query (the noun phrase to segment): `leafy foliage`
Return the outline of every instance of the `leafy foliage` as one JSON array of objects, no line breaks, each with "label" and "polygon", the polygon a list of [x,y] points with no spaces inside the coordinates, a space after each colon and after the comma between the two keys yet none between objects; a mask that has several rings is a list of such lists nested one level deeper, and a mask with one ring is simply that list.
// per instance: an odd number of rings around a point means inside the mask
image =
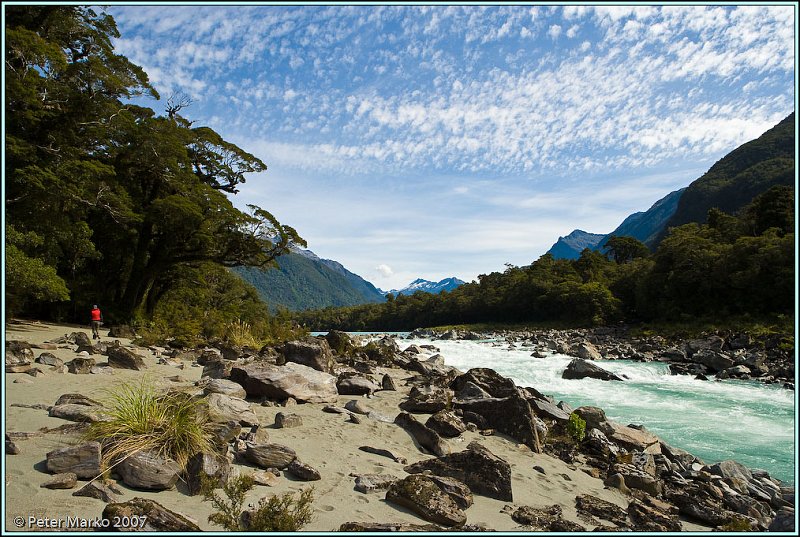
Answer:
[{"label": "leafy foliage", "polygon": [[585,437],[586,431],[586,421],[582,419],[579,415],[574,412],[570,414],[567,426],[567,432],[574,441],[578,443],[582,442]]},{"label": "leafy foliage", "polygon": [[312,519],[313,487],[302,491],[297,498],[291,493],[263,498],[254,506],[250,505],[251,509],[245,511],[244,507],[247,493],[255,486],[252,476],[240,474],[229,479],[222,489],[225,498],[220,496],[210,487],[206,487],[203,492],[205,499],[210,501],[217,511],[208,516],[208,521],[221,526],[228,531],[286,532],[299,530]]},{"label": "leafy foliage", "polygon": [[[265,171],[266,166],[259,158],[228,142],[209,127],[197,126],[179,114],[189,101],[169,101],[166,116],[159,116],[152,110],[131,103],[138,94],[160,98],[142,69],[114,51],[112,41],[120,36],[112,16],[84,6],[16,6],[6,9],[6,203],[8,247],[7,269],[13,285],[7,296],[14,312],[83,322],[89,304],[101,304],[109,322],[145,320],[158,326],[174,320],[183,339],[197,339],[238,318],[251,323],[240,311],[200,311],[197,305],[158,304],[189,279],[204,271],[209,278],[219,274],[208,265],[269,267],[294,244],[306,244],[294,229],[279,222],[270,212],[252,205],[240,212],[226,196],[236,193],[248,174]],[[253,330],[265,329],[269,321]]]}]

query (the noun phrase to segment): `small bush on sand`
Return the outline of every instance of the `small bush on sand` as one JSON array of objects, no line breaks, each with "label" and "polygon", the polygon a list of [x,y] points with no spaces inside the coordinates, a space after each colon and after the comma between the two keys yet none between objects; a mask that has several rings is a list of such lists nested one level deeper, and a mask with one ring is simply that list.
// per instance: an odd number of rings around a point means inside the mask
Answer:
[{"label": "small bush on sand", "polygon": [[570,437],[577,443],[582,442],[585,437],[586,429],[586,421],[582,419],[579,415],[573,412],[569,417],[569,421],[567,427],[567,431]]},{"label": "small bush on sand", "polygon": [[253,477],[246,475],[238,475],[230,478],[222,488],[224,497],[218,496],[207,480],[204,484],[203,493],[206,500],[210,500],[217,511],[208,517],[209,521],[229,531],[243,531],[276,532],[298,531],[312,519],[313,487],[301,491],[298,498],[290,492],[280,496],[274,495],[268,498],[261,498],[255,506],[251,504],[247,510],[243,508],[247,493],[254,487]]},{"label": "small bush on sand", "polygon": [[182,392],[161,392],[147,379],[138,384],[125,383],[109,391],[109,400],[106,404],[106,421],[93,422],[87,433],[89,439],[99,441],[103,448],[103,468],[106,469],[138,451],[149,451],[165,458],[172,458],[184,469],[191,456],[199,452],[214,452],[206,416],[200,409],[199,401]]}]

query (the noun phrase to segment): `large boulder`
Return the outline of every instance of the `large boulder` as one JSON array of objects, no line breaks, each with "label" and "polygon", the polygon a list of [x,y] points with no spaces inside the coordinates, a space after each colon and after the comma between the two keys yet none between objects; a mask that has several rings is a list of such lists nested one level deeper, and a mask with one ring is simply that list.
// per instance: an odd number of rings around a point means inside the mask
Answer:
[{"label": "large boulder", "polygon": [[735,360],[728,355],[718,351],[707,349],[701,349],[693,354],[691,358],[693,362],[706,366],[711,372],[719,372],[731,368],[736,364]]},{"label": "large boulder", "polygon": [[92,423],[104,420],[103,408],[98,406],[91,406],[79,404],[63,404],[52,406],[47,414],[51,417],[54,417],[76,422]]},{"label": "large boulder", "polygon": [[224,378],[214,378],[206,383],[203,389],[205,394],[210,394],[214,393],[221,394],[242,399],[246,398],[247,394],[241,384]]},{"label": "large boulder", "polygon": [[346,332],[334,330],[326,334],[325,338],[331,350],[336,353],[343,354],[350,352],[356,348],[350,336]]},{"label": "large boulder", "polygon": [[336,377],[300,364],[289,362],[282,366],[252,364],[247,366],[235,367],[231,370],[230,378],[244,387],[249,397],[258,397],[265,396],[271,399],[284,400],[292,397],[299,402],[322,403],[332,403],[337,401]]},{"label": "large boulder", "polygon": [[142,525],[134,530],[150,532],[188,532],[201,531],[200,527],[183,515],[169,510],[153,500],[137,497],[127,502],[121,503],[108,503],[102,513],[103,520],[108,522],[110,527],[115,521],[122,520],[141,521]]},{"label": "large boulder", "polygon": [[96,362],[93,358],[89,358],[87,353],[86,357],[80,356],[66,363],[69,372],[75,374],[90,374],[93,367],[96,367]]},{"label": "large boulder", "polygon": [[528,398],[527,401],[536,415],[544,419],[553,420],[560,422],[568,422],[569,420],[570,413],[566,412],[551,402],[544,399],[536,399]]},{"label": "large boulder", "polygon": [[471,442],[464,451],[443,456],[438,458],[421,461],[405,467],[405,471],[414,474],[429,471],[435,475],[454,478],[466,484],[473,493],[504,501],[513,501],[510,464],[492,453],[478,442]]},{"label": "large boulder", "polygon": [[381,387],[371,380],[365,377],[359,376],[347,376],[349,377],[340,378],[336,384],[337,390],[340,395],[371,395],[376,391],[381,389]]},{"label": "large boulder", "polygon": [[562,379],[576,379],[593,378],[606,381],[622,381],[623,379],[615,374],[610,372],[584,360],[579,358],[574,358],[568,365],[562,375]]},{"label": "large boulder", "polygon": [[220,393],[211,393],[205,399],[205,404],[209,420],[215,423],[225,423],[229,421],[236,421],[245,426],[259,425],[259,421],[251,407],[250,403],[241,398],[224,395]]},{"label": "large boulder", "polygon": [[575,355],[580,358],[584,360],[602,360],[602,356],[598,349],[591,343],[587,341],[584,341],[575,346],[572,350]]},{"label": "large boulder", "polygon": [[472,368],[465,373],[457,377],[450,383],[449,387],[455,392],[460,392],[470,383],[476,385],[486,392],[492,397],[499,398],[504,398],[517,394],[517,389],[513,380],[502,376],[492,369],[488,368]]},{"label": "large boulder", "polygon": [[386,500],[407,508],[413,511],[426,520],[449,527],[462,526],[466,521],[466,516],[455,501],[445,492],[439,488],[434,480],[424,475],[410,475],[391,484],[386,494]]},{"label": "large boulder", "polygon": [[185,480],[189,495],[196,495],[200,493],[203,485],[203,480],[210,479],[217,486],[221,486],[225,484],[230,476],[231,466],[227,458],[209,453],[197,453],[189,459],[185,471]]},{"label": "large boulder", "polygon": [[608,420],[600,425],[600,430],[613,442],[630,451],[640,451],[652,454],[661,454],[660,440],[657,436],[645,430],[622,425],[612,420]]},{"label": "large boulder", "polygon": [[118,344],[107,347],[108,365],[114,368],[135,370],[140,371],[146,369],[146,365],[142,357],[129,349]]},{"label": "large boulder", "polygon": [[168,490],[174,487],[178,480],[181,469],[179,465],[171,459],[166,459],[150,451],[139,451],[125,458],[122,462],[115,466],[115,470],[120,476],[125,484],[132,488],[143,490]]},{"label": "large boulder", "polygon": [[489,426],[516,439],[537,452],[541,451],[541,440],[538,435],[535,417],[527,400],[516,394],[509,397],[454,401],[455,408],[480,415],[485,419]]},{"label": "large boulder", "polygon": [[399,405],[402,410],[413,413],[426,413],[430,414],[438,412],[447,408],[451,395],[448,390],[440,389],[421,390],[414,386],[409,393],[408,398]]},{"label": "large boulder", "polygon": [[466,426],[462,420],[453,412],[449,410],[443,410],[434,414],[426,421],[425,425],[442,436],[449,437],[457,437],[466,431]]},{"label": "large boulder", "polygon": [[286,362],[291,362],[300,364],[316,370],[331,374],[334,373],[336,363],[329,345],[325,339],[315,338],[304,341],[293,341],[287,342],[277,349],[283,356]]},{"label": "large boulder", "polygon": [[97,442],[90,442],[79,445],[61,448],[51,451],[46,454],[46,466],[48,471],[55,474],[70,472],[76,474],[77,478],[82,479],[93,479],[100,475],[101,471],[101,445]]}]

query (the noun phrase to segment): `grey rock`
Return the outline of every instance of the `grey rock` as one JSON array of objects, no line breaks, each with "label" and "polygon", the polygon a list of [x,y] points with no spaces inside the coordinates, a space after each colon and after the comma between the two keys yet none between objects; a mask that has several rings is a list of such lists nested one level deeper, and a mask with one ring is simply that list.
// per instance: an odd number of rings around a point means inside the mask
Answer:
[{"label": "grey rock", "polygon": [[107,351],[108,359],[108,363],[110,367],[121,369],[127,369],[140,371],[146,369],[147,367],[142,357],[129,349],[121,346],[122,345],[113,345],[108,347]]},{"label": "grey rock", "polygon": [[259,425],[259,421],[255,413],[252,409],[250,403],[242,399],[218,393],[211,393],[205,399],[209,420],[216,423],[225,423],[229,421],[237,421],[245,426]]},{"label": "grey rock", "polygon": [[513,395],[517,395],[517,389],[512,379],[504,377],[492,369],[488,368],[472,368],[465,373],[457,377],[451,382],[449,386],[454,392],[459,393],[459,398],[467,398],[460,394],[465,388],[468,382],[474,384],[494,398],[505,398]]},{"label": "grey rock", "polygon": [[92,423],[101,421],[105,418],[102,407],[93,406],[89,406],[81,404],[64,404],[51,407],[48,414],[50,417],[54,417],[76,422]]},{"label": "grey rock", "polygon": [[376,383],[364,377],[359,377],[349,377],[340,379],[337,383],[337,390],[340,395],[370,395],[381,388]]},{"label": "grey rock", "polygon": [[623,527],[627,525],[627,514],[624,509],[617,505],[589,494],[578,495],[575,499],[576,508],[578,512],[597,517],[604,520],[610,521],[619,527]]},{"label": "grey rock", "polygon": [[415,387],[409,392],[408,398],[399,405],[402,410],[413,413],[434,413],[443,410],[448,406],[449,398],[449,391],[440,389],[434,389],[429,392],[423,391]]},{"label": "grey rock", "polygon": [[663,489],[663,484],[650,474],[642,470],[631,464],[615,464],[609,471],[610,474],[619,474],[623,476],[626,486],[632,489],[638,489],[643,491],[652,496],[656,496],[660,495]]},{"label": "grey rock", "polygon": [[265,396],[271,399],[282,400],[293,398],[298,401],[317,403],[336,403],[338,395],[336,388],[336,377],[296,363],[288,363],[283,366],[266,365],[262,366],[256,365],[234,367],[231,371],[231,379],[241,384],[245,389],[249,397],[256,397]]},{"label": "grey rock", "polygon": [[204,387],[204,394],[210,394],[215,393],[237,398],[241,399],[245,399],[247,395],[245,390],[241,384],[222,378],[212,378]]},{"label": "grey rock", "polygon": [[104,502],[109,503],[118,501],[118,496],[123,494],[121,490],[109,482],[103,482],[99,480],[92,480],[71,495],[81,497],[88,497],[102,500]]},{"label": "grey rock", "polygon": [[277,349],[283,356],[286,362],[292,362],[306,366],[319,371],[331,374],[333,373],[336,365],[329,343],[324,339],[313,338],[305,341],[293,341],[287,342]]},{"label": "grey rock", "polygon": [[40,485],[41,488],[58,489],[73,489],[77,484],[77,474],[70,472],[65,473],[61,473],[54,475],[51,479]]},{"label": "grey rock", "polygon": [[573,348],[573,351],[575,355],[584,360],[602,360],[602,356],[598,349],[591,343],[587,341],[580,343]]},{"label": "grey rock", "polygon": [[778,511],[774,519],[770,524],[768,530],[770,532],[785,532],[792,533],[796,531],[795,522],[795,512],[794,508],[784,508]]},{"label": "grey rock", "polygon": [[125,484],[132,488],[144,490],[168,490],[174,487],[178,480],[181,468],[175,461],[163,458],[151,452],[145,451],[140,451],[127,457],[115,467],[116,471],[120,476]]},{"label": "grey rock", "polygon": [[89,442],[75,446],[62,448],[51,451],[46,454],[46,465],[48,471],[55,474],[72,472],[76,474],[79,479],[93,479],[101,474],[101,445],[97,442]]},{"label": "grey rock", "polygon": [[264,469],[275,468],[282,470],[286,469],[293,460],[297,458],[296,452],[289,447],[273,443],[248,445],[243,456],[250,462]]},{"label": "grey rock", "polygon": [[203,480],[208,479],[212,480],[216,486],[223,486],[227,481],[231,472],[231,465],[227,458],[221,456],[208,453],[197,453],[188,460],[184,476],[189,495],[198,495],[201,491]]},{"label": "grey rock", "polygon": [[68,393],[60,396],[54,404],[56,406],[69,404],[76,405],[81,405],[95,407],[102,407],[101,403],[84,395],[76,393]]},{"label": "grey rock", "polygon": [[513,501],[510,464],[493,454],[478,442],[471,442],[466,450],[437,458],[418,462],[405,467],[406,471],[413,474],[429,471],[435,475],[447,477],[453,477],[466,484],[474,494],[478,494],[503,501]]},{"label": "grey rock", "polygon": [[104,520],[112,521],[121,519],[125,517],[129,519],[135,517],[146,522],[140,531],[151,532],[176,532],[180,533],[187,532],[201,531],[200,527],[185,516],[170,510],[152,500],[138,497],[124,503],[110,503],[103,509],[102,516]]},{"label": "grey rock", "polygon": [[617,375],[579,358],[574,358],[568,365],[562,375],[562,379],[576,379],[593,378],[606,381],[622,381],[623,379]]},{"label": "grey rock", "polygon": [[462,526],[466,521],[466,516],[451,497],[440,489],[430,477],[423,475],[411,475],[390,485],[386,495],[386,500],[407,508],[411,510],[426,520],[449,527]]},{"label": "grey rock", "polygon": [[241,424],[237,421],[232,420],[224,423],[211,423],[209,426],[209,431],[212,441],[218,446],[223,446],[236,438],[240,435],[242,429]]},{"label": "grey rock", "polygon": [[446,442],[434,431],[418,421],[410,414],[406,412],[402,412],[395,418],[394,422],[408,432],[409,432],[419,445],[437,456],[442,456],[450,453],[450,449]]},{"label": "grey rock", "polygon": [[635,499],[628,505],[628,514],[636,531],[647,532],[679,532],[683,530],[680,520],[675,512],[668,512],[646,504],[639,500]]},{"label": "grey rock", "polygon": [[66,363],[69,373],[78,374],[90,374],[92,367],[96,366],[95,359],[91,358],[78,357]]},{"label": "grey rock", "polygon": [[388,450],[380,448],[376,448],[368,446],[360,446],[359,450],[369,453],[375,454],[390,458],[396,462],[403,464],[406,464],[406,459],[402,457],[395,454]]},{"label": "grey rock", "polygon": [[398,480],[399,478],[393,475],[387,474],[364,474],[355,476],[355,490],[364,493],[376,490],[386,490],[394,482]]},{"label": "grey rock", "polygon": [[440,435],[446,437],[457,437],[466,431],[466,426],[462,420],[452,411],[448,410],[443,410],[434,414],[426,421],[425,425],[436,432]]},{"label": "grey rock", "polygon": [[306,481],[316,481],[321,479],[321,475],[319,471],[295,458],[289,464],[286,468],[286,471],[299,479]]},{"label": "grey rock", "polygon": [[383,390],[390,391],[396,391],[397,389],[394,381],[390,375],[384,374],[381,384]]},{"label": "grey rock", "polygon": [[292,413],[286,414],[282,412],[278,412],[275,417],[275,424],[276,428],[289,428],[302,426],[302,418],[300,415]]},{"label": "grey rock", "polygon": [[358,414],[364,415],[368,415],[371,411],[362,401],[358,400],[349,400],[345,405],[345,409],[351,412]]},{"label": "grey rock", "polygon": [[491,428],[495,429],[512,437],[526,445],[536,452],[541,452],[541,440],[538,436],[534,414],[527,400],[516,394],[512,396],[503,398],[495,398],[458,401],[454,401],[454,407],[465,412],[465,422],[467,411],[481,416]]},{"label": "grey rock", "polygon": [[53,354],[48,352],[40,353],[40,356],[36,358],[35,362],[50,366],[58,367],[64,364],[63,360],[59,358]]}]

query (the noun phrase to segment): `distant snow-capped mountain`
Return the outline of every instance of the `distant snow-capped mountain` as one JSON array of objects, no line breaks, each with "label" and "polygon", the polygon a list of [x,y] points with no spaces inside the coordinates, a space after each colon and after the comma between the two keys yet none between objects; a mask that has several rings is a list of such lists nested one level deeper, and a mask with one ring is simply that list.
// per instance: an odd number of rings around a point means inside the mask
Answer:
[{"label": "distant snow-capped mountain", "polygon": [[428,293],[437,294],[443,291],[451,291],[466,282],[454,277],[449,277],[438,282],[434,282],[420,278],[415,280],[405,287],[401,289],[394,289],[387,291],[379,290],[383,295],[392,294],[395,296],[404,295],[410,295],[418,291],[422,291]]}]

